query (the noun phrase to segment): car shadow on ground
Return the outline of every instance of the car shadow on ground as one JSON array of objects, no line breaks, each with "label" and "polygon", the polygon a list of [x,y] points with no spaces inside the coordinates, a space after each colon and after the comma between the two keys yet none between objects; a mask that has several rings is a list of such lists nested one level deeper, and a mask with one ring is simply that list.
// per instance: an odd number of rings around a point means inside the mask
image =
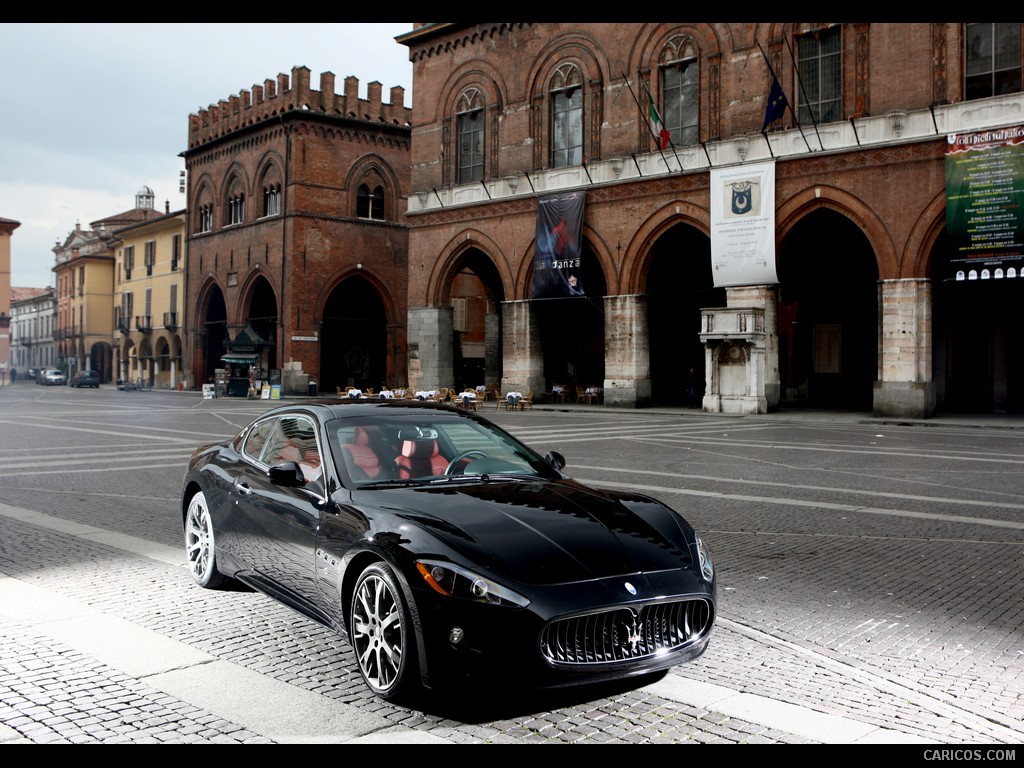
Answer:
[{"label": "car shadow on ground", "polygon": [[659,681],[667,675],[667,670],[607,683],[581,685],[558,689],[532,690],[517,690],[488,684],[477,686],[468,683],[422,692],[416,702],[408,702],[424,713],[470,724],[477,724],[518,717],[544,711],[551,711],[574,706],[606,698],[613,698]]}]

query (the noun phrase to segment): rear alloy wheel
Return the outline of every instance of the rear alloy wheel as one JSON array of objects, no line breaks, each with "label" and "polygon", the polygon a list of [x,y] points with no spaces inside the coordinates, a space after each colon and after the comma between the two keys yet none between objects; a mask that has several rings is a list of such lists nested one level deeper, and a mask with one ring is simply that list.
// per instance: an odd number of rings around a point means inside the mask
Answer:
[{"label": "rear alloy wheel", "polygon": [[351,609],[351,640],[363,679],[373,692],[390,702],[410,692],[414,685],[416,673],[415,648],[409,615],[399,586],[390,568],[381,561],[368,566],[360,575],[353,594]]},{"label": "rear alloy wheel", "polygon": [[196,584],[209,589],[218,589],[228,580],[217,568],[213,524],[204,493],[200,491],[195,493],[190,500],[185,519],[184,530],[186,553],[190,572]]}]

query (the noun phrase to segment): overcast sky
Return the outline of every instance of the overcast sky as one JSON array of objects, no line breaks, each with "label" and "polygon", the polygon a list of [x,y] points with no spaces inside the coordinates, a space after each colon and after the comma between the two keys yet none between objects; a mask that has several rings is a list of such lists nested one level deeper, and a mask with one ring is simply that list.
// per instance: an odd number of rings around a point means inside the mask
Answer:
[{"label": "overcast sky", "polygon": [[54,244],[65,240],[78,222],[86,229],[90,222],[134,208],[136,192],[145,185],[153,190],[158,211],[169,201],[172,212],[186,207],[185,196],[178,191],[179,172],[185,168],[180,153],[187,148],[188,116],[301,65],[310,68],[312,88],[319,88],[319,74],[333,71],[338,92],[347,76],[359,78],[359,96],[365,99],[367,83],[380,81],[385,102],[393,85],[405,87],[405,106],[411,107],[412,71],[407,48],[394,38],[413,30],[413,23],[206,24],[4,23],[0,25],[0,74],[4,106],[0,113],[0,217],[21,222],[11,238],[11,286],[42,287],[53,285]]}]

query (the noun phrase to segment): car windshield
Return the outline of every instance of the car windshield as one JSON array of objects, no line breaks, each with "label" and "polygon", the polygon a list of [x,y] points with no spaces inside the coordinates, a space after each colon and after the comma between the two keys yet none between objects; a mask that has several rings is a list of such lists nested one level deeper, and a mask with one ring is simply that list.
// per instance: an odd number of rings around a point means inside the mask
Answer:
[{"label": "car windshield", "polygon": [[347,487],[381,487],[438,482],[446,478],[471,478],[477,480],[499,477],[557,478],[560,474],[537,453],[494,425],[459,414],[420,413],[365,417],[356,416],[331,420],[326,425],[338,472]]}]

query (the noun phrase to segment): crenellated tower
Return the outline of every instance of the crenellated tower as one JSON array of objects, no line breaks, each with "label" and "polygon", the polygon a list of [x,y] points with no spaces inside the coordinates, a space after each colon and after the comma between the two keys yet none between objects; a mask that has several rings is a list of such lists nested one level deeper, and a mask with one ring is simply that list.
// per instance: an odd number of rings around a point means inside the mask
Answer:
[{"label": "crenellated tower", "polygon": [[367,98],[359,98],[359,79],[353,76],[345,78],[343,93],[335,93],[335,75],[330,72],[321,73],[319,90],[311,89],[311,75],[308,67],[298,66],[292,69],[291,75],[280,73],[276,80],[268,79],[260,84],[189,116],[188,148],[192,149],[210,141],[275,118],[289,111],[302,110],[371,123],[381,123],[394,126],[410,126],[412,109],[404,106],[405,89],[399,85],[390,88],[390,103],[382,102],[382,84],[376,80],[367,85]]}]

